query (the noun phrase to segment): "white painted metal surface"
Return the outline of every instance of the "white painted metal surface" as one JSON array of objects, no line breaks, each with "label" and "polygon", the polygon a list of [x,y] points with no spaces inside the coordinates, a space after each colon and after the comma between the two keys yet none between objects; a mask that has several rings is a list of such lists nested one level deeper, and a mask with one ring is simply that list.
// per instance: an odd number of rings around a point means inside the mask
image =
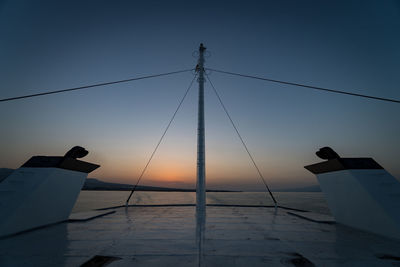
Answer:
[{"label": "white painted metal surface", "polygon": [[22,167],[16,170],[3,181],[0,184],[0,237],[12,234],[37,227],[67,220],[79,194],[87,175],[87,173],[56,168],[32,168]]},{"label": "white painted metal surface", "polygon": [[318,174],[317,177],[322,190],[325,194],[329,207],[337,222],[353,227],[394,238],[400,238],[400,185],[399,181],[383,169],[374,169],[356,170],[344,170]]}]

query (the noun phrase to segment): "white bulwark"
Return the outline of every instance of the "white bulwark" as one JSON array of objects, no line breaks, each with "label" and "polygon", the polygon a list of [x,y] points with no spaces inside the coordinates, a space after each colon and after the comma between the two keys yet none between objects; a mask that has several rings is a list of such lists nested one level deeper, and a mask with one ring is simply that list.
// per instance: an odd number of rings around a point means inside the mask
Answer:
[{"label": "white bulwark", "polygon": [[93,164],[67,157],[51,157],[37,156],[33,157],[20,168],[14,171],[0,182],[0,237],[6,236],[43,226],[67,220],[83,185],[88,173],[100,166]]},{"label": "white bulwark", "polygon": [[329,207],[337,222],[349,226],[378,234],[392,238],[400,239],[400,184],[398,180],[390,174],[371,158],[337,158],[304,167],[317,176],[320,186],[326,197]]}]

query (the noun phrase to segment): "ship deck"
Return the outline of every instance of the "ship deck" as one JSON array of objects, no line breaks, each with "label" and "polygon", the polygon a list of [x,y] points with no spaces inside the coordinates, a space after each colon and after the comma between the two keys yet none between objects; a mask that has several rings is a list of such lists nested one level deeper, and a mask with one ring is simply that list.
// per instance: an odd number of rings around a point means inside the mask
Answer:
[{"label": "ship deck", "polygon": [[110,266],[200,266],[246,266],[400,266],[400,242],[373,234],[360,231],[337,224],[323,223],[313,219],[313,213],[301,213],[309,220],[295,215],[300,213],[280,208],[275,213],[274,208],[258,207],[221,207],[215,206],[207,207],[207,212],[203,242],[199,248],[199,223],[195,215],[195,206],[170,206],[148,207],[111,208],[114,213],[88,220],[77,220],[54,225],[6,238],[0,239],[0,266],[79,266],[85,263],[89,266],[100,266],[108,262]]}]

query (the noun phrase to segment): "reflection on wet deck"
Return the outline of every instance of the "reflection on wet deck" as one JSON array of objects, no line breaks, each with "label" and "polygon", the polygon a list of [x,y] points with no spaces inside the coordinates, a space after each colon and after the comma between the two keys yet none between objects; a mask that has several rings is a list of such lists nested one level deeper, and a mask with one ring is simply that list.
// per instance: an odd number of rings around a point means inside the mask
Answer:
[{"label": "reflection on wet deck", "polygon": [[[187,207],[140,207],[118,208],[115,213],[85,222],[64,223],[0,240],[0,266],[79,266],[97,255],[117,257],[108,266],[199,266],[199,251],[196,224],[195,207]],[[273,208],[219,207],[208,207],[202,251],[204,266],[277,266],[372,266],[392,266],[400,263],[400,242],[334,224],[321,224],[290,215],[282,208],[275,214]]]}]

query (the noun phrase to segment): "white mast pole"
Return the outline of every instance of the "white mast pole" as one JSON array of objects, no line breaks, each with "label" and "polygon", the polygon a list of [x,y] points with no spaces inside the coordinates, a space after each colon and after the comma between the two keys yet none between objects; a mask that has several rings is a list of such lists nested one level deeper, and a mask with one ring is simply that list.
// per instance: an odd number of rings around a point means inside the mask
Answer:
[{"label": "white mast pole", "polygon": [[198,265],[199,267],[203,266],[203,250],[205,225],[206,211],[206,199],[205,176],[205,135],[204,102],[204,51],[207,49],[200,43],[199,52],[199,56],[198,63],[196,67],[196,72],[198,72],[199,93],[198,104],[198,114],[197,145],[197,173],[196,196],[196,237],[198,245]]},{"label": "white mast pole", "polygon": [[198,118],[197,141],[197,173],[196,196],[196,209],[198,214],[205,213],[206,201],[205,175],[205,133],[204,110],[204,53],[206,49],[201,42],[199,49],[199,54],[198,65],[196,66],[196,70],[199,76],[198,80],[199,86],[198,111]]}]

